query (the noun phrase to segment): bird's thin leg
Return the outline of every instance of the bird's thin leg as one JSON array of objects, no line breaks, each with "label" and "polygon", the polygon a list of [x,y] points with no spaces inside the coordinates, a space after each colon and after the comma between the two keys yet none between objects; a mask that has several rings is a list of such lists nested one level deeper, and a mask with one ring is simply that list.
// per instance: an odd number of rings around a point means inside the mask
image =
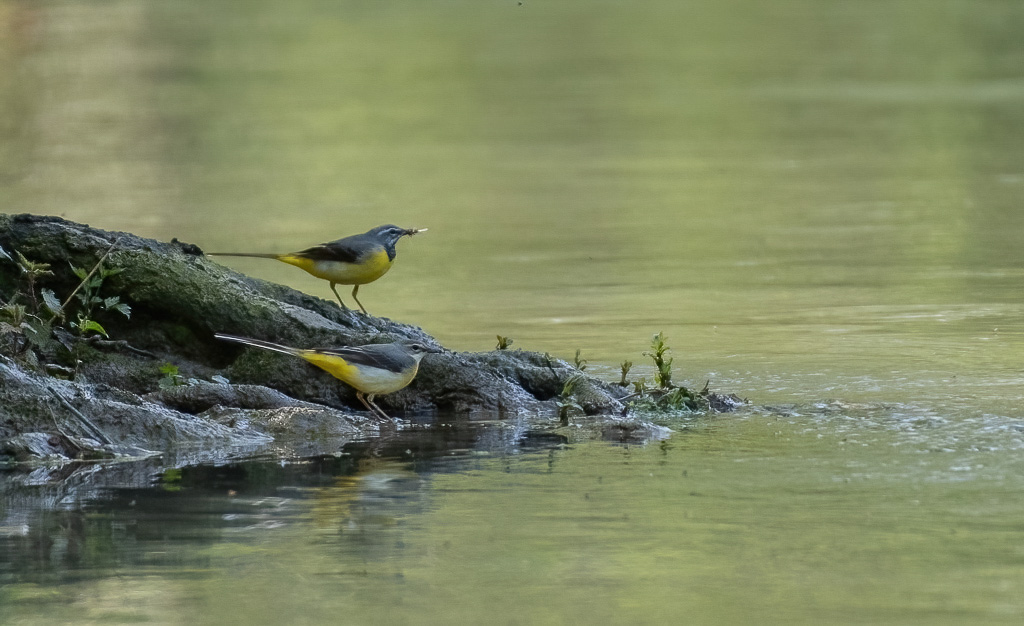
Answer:
[{"label": "bird's thin leg", "polygon": [[367,399],[371,406],[375,409],[380,416],[386,420],[390,421],[392,418],[385,413],[382,409],[373,402],[374,394],[369,394]]},{"label": "bird's thin leg", "polygon": [[372,402],[373,396],[372,394],[368,397],[361,392],[356,393],[357,398],[361,401],[374,416],[390,421],[390,417]]},{"label": "bird's thin leg", "polygon": [[367,400],[365,396],[362,392],[356,392],[356,396],[365,407],[375,416],[378,416],[374,406],[369,402]]},{"label": "bird's thin leg", "polygon": [[355,285],[352,292],[352,296],[364,314],[369,314],[365,308],[357,298],[357,293],[360,285]]},{"label": "bird's thin leg", "polygon": [[332,290],[336,296],[342,309],[347,310],[349,309],[344,303],[340,297],[336,289],[336,283],[332,282],[331,281],[330,286]]}]

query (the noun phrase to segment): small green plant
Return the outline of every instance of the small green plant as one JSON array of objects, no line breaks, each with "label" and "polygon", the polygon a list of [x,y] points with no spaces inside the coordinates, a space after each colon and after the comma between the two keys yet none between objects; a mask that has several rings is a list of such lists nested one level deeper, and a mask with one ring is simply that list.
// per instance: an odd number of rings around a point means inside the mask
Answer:
[{"label": "small green plant", "polygon": [[[706,412],[712,410],[712,402],[716,395],[709,390],[710,381],[706,382],[703,388],[697,393],[684,386],[677,386],[672,383],[672,373],[671,366],[674,359],[667,354],[672,350],[666,345],[664,334],[660,332],[652,337],[650,351],[644,351],[642,355],[651,357],[656,367],[654,382],[655,386],[648,386],[648,381],[642,377],[632,382],[633,392],[620,400],[628,402],[628,409],[634,411],[667,412]],[[633,364],[626,360],[621,366],[622,374],[620,385],[627,386],[627,374]],[[743,402],[737,398],[735,402]]]},{"label": "small green plant", "polygon": [[165,491],[181,491],[182,487],[181,484],[183,475],[181,469],[175,468],[164,470],[160,478],[161,488]]},{"label": "small green plant", "polygon": [[643,356],[648,356],[652,358],[657,369],[655,376],[655,383],[663,389],[668,389],[672,387],[672,376],[671,365],[674,358],[664,356],[672,350],[665,343],[664,333],[660,332],[652,337],[651,350],[643,352]]},{"label": "small green plant", "polygon": [[[73,348],[72,336],[60,324],[84,337],[91,332],[107,336],[105,328],[93,318],[98,312],[113,310],[130,317],[131,309],[117,297],[101,297],[99,291],[105,279],[122,271],[117,269],[103,269],[102,264],[116,244],[116,240],[89,273],[71,265],[72,271],[81,281],[63,301],[51,289],[38,285],[41,280],[54,274],[50,264],[32,261],[19,251],[15,251],[16,259],[0,248],[0,261],[12,262],[17,265],[24,280],[24,287],[18,290],[7,300],[0,299],[0,334],[8,335],[14,353],[33,367],[40,364],[37,353],[51,358],[58,345],[69,351]],[[69,319],[71,303],[77,298],[74,319]],[[54,369],[60,367],[53,363],[46,363],[47,368]]]},{"label": "small green plant", "polygon": [[697,398],[685,387],[677,387],[664,395],[658,402],[659,406],[669,409],[680,410],[698,410],[698,405]]},{"label": "small green plant", "polygon": [[[16,263],[25,281],[25,290],[16,292],[0,310],[0,331],[18,336],[15,340],[15,353],[20,355],[26,362],[34,367],[40,365],[37,356],[31,348],[47,349],[53,345],[52,319],[46,320],[41,315],[43,308],[55,316],[61,307],[58,299],[52,290],[46,288],[38,289],[38,280],[53,274],[48,263],[37,263],[24,256],[20,251],[16,251],[17,259]],[[5,253],[3,258],[13,261],[11,257]],[[26,300],[27,304],[19,304],[20,299]]]},{"label": "small green plant", "polygon": [[19,327],[23,329],[26,327],[28,314],[26,306],[12,302],[8,302],[0,308],[0,317],[4,322],[13,327]]},{"label": "small green plant", "polygon": [[556,404],[558,408],[559,421],[562,426],[568,426],[570,411],[574,410],[579,412],[583,412],[583,408],[573,397],[574,390],[578,383],[583,380],[582,374],[575,374],[567,379],[560,394],[556,399]]},{"label": "small green plant", "polygon": [[496,350],[504,350],[508,349],[510,345],[514,343],[514,342],[511,338],[499,335],[497,335],[497,343]]},{"label": "small green plant", "polygon": [[587,368],[587,360],[581,358],[581,350],[577,349],[575,354],[574,361],[574,367],[578,370],[582,372]]},{"label": "small green plant", "polygon": [[171,363],[165,363],[159,367],[159,371],[163,376],[158,382],[160,388],[165,389],[185,385],[185,378],[179,374],[179,368],[175,365]]},{"label": "small green plant", "polygon": [[627,379],[628,374],[634,364],[630,360],[626,360],[620,365],[621,373],[621,378],[619,384],[620,386],[624,387],[628,386],[629,383]]},{"label": "small green plant", "polygon": [[18,258],[18,265],[22,275],[26,278],[27,288],[26,293],[32,314],[39,314],[39,303],[36,294],[36,283],[38,279],[47,276],[52,276],[53,274],[48,263],[38,263],[31,261],[24,256],[20,251],[16,251]]},{"label": "small green plant", "polygon": [[108,336],[103,326],[93,319],[97,311],[116,311],[130,318],[131,310],[129,305],[120,301],[119,296],[101,297],[99,292],[104,280],[121,272],[122,268],[102,268],[102,259],[91,272],[71,265],[72,271],[82,281],[79,285],[65,301],[61,308],[61,315],[72,298],[76,298],[81,306],[75,321],[69,324],[83,335],[92,331]]}]

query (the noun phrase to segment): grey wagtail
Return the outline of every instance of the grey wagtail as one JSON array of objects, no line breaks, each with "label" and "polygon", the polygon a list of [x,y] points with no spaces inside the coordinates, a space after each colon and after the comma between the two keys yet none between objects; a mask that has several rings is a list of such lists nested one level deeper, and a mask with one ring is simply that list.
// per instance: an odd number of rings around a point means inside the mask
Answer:
[{"label": "grey wagtail", "polygon": [[363,313],[368,313],[356,296],[360,286],[372,282],[384,275],[392,266],[396,257],[396,244],[401,237],[414,235],[427,229],[405,229],[392,225],[382,225],[365,232],[309,248],[298,252],[278,254],[270,253],[208,253],[212,256],[227,256],[272,258],[300,268],[316,277],[329,281],[331,287],[343,309],[347,309],[336,289],[336,284],[353,285],[352,296]]},{"label": "grey wagtail", "polygon": [[226,334],[214,334],[216,338],[299,357],[324,370],[355,389],[357,398],[374,414],[385,419],[391,418],[372,402],[375,396],[395,392],[407,386],[416,376],[421,359],[428,353],[440,353],[441,351],[418,342],[403,340],[388,344],[371,344],[355,347],[300,349],[265,341]]}]

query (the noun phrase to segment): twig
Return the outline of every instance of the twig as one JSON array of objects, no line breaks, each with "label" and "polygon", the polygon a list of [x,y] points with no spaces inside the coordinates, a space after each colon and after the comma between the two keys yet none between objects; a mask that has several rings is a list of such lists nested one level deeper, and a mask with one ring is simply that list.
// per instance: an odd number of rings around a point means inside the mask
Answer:
[{"label": "twig", "polygon": [[86,343],[96,347],[105,348],[123,349],[136,354],[153,359],[159,358],[154,354],[142,349],[136,348],[128,343],[126,340],[107,340],[103,339],[98,335],[94,335],[82,340]]},{"label": "twig", "polygon": [[654,388],[645,389],[644,391],[632,393],[617,399],[620,401],[627,400],[637,396],[641,396],[646,393],[655,396],[664,396],[681,387],[674,387],[670,389]]},{"label": "twig", "polygon": [[67,409],[81,421],[88,429],[91,435],[95,437],[103,443],[109,445],[113,443],[108,437],[87,418],[67,401],[64,397],[51,387],[47,385],[47,390]]}]

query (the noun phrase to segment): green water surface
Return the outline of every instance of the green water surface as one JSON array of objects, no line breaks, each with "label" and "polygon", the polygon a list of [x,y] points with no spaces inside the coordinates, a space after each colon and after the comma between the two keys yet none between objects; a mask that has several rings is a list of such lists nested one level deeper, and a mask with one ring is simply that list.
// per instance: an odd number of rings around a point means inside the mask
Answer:
[{"label": "green water surface", "polygon": [[[592,371],[614,379],[624,358],[638,363],[632,376],[652,376],[640,353],[659,330],[669,337],[679,381],[748,396],[753,405],[735,415],[667,417],[671,437],[644,445],[530,439],[514,422],[473,424],[451,415],[380,448],[356,443],[327,458],[254,460],[221,467],[187,465],[171,476],[134,465],[99,489],[80,473],[56,490],[53,475],[6,475],[0,505],[0,623],[699,624],[1017,624],[1024,615],[1024,416],[1024,208],[1024,4],[999,0],[557,1],[268,1],[0,0],[0,210],[61,215],[103,228],[195,243],[208,251],[290,251],[389,222],[431,230],[401,243],[394,271],[359,293],[370,312],[420,326],[456,350],[491,350],[499,333],[523,347],[570,359],[579,348]],[[281,263],[225,259],[239,271],[331,298],[327,285]]]}]

